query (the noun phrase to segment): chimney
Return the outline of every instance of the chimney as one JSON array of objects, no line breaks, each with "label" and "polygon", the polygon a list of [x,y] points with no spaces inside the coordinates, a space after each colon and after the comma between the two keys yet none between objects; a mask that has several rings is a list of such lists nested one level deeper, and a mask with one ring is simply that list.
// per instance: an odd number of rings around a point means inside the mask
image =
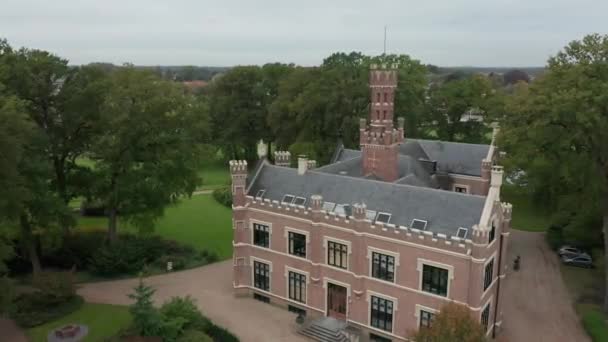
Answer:
[{"label": "chimney", "polygon": [[500,188],[502,184],[503,176],[503,167],[497,165],[492,167],[491,172],[491,187],[494,188]]},{"label": "chimney", "polygon": [[259,159],[263,159],[267,158],[268,150],[268,145],[262,140],[261,139],[258,143],[257,148],[257,152]]},{"label": "chimney", "polygon": [[355,219],[360,220],[364,220],[366,217],[366,205],[363,203],[357,203],[353,204],[353,212],[352,214]]},{"label": "chimney", "polygon": [[291,163],[291,156],[290,152],[286,151],[275,151],[274,153],[275,161],[275,165],[277,166],[290,167]]},{"label": "chimney", "polygon": [[308,160],[307,170],[311,170],[316,168],[316,160]]},{"label": "chimney", "polygon": [[308,169],[309,164],[308,159],[305,155],[300,155],[298,158],[298,175],[304,175]]}]

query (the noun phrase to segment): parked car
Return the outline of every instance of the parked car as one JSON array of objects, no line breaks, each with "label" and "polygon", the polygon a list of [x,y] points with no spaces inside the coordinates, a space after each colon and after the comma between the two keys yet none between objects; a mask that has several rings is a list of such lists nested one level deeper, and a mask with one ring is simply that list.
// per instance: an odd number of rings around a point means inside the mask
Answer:
[{"label": "parked car", "polygon": [[560,257],[565,256],[572,257],[585,253],[580,249],[575,247],[569,246],[565,245],[567,246],[563,246],[558,250],[558,254]]},{"label": "parked car", "polygon": [[563,264],[568,265],[586,268],[592,268],[594,267],[592,257],[585,253],[584,253],[579,254],[574,256],[564,255],[561,258]]}]

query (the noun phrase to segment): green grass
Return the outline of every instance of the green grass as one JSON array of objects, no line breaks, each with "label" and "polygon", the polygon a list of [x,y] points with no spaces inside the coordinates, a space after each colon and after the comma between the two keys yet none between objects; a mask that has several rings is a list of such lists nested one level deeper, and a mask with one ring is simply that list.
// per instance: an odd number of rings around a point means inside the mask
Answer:
[{"label": "green grass", "polygon": [[101,304],[93,304],[85,303],[80,309],[62,318],[28,330],[26,332],[31,342],[43,342],[47,341],[48,332],[56,328],[64,325],[73,323],[86,325],[89,330],[89,335],[82,341],[102,341],[107,338],[114,336],[122,329],[127,328],[131,322],[131,318],[127,307]]},{"label": "green grass", "polygon": [[[175,206],[169,208],[165,211],[165,215],[157,222],[154,232],[160,236],[187,244],[199,249],[204,249],[216,252],[221,259],[231,258],[232,246],[231,210],[217,203],[211,195],[197,195],[189,199],[185,199]],[[77,225],[82,229],[106,228],[107,221],[104,217],[99,218],[81,217]],[[123,222],[119,222],[119,231],[128,232],[135,232],[134,228]]]},{"label": "green grass", "polygon": [[539,208],[534,204],[530,194],[525,191],[514,186],[505,184],[501,190],[501,200],[512,204],[513,206],[512,220],[511,224],[514,229],[529,231],[546,231],[551,223],[550,214]]},{"label": "green grass", "polygon": [[197,190],[209,190],[219,188],[230,184],[230,175],[229,171],[228,166],[221,163],[216,163],[205,166],[203,166],[199,172],[199,176],[202,178],[202,183]]},{"label": "green grass", "polygon": [[603,342],[608,341],[608,316],[604,313],[599,305],[585,304],[578,304],[576,310],[582,320],[583,326],[591,338],[593,342]]}]

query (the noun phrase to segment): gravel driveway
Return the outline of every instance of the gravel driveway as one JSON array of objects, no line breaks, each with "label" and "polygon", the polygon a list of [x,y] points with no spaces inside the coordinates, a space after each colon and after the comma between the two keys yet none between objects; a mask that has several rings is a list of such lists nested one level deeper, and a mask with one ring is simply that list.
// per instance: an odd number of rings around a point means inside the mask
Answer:
[{"label": "gravel driveway", "polygon": [[544,234],[512,230],[509,248],[509,257],[511,261],[520,254],[522,267],[519,272],[510,271],[505,282],[504,333],[499,340],[507,342],[531,341],[538,342],[583,342],[591,341],[583,329],[573,307],[572,300],[568,293],[560,273],[559,261],[555,253],[550,250],[544,239]]},{"label": "gravel driveway", "polygon": [[[232,259],[190,270],[145,278],[145,283],[152,286],[156,289],[155,302],[160,303],[174,296],[180,296],[191,295],[203,313],[217,324],[237,335],[242,342],[261,342],[280,341],[309,342],[309,340],[295,333],[295,316],[287,311],[249,298],[234,298],[232,284]],[[77,292],[84,297],[87,302],[128,305],[132,302],[127,296],[138,282],[137,278],[124,280],[84,284]]]}]

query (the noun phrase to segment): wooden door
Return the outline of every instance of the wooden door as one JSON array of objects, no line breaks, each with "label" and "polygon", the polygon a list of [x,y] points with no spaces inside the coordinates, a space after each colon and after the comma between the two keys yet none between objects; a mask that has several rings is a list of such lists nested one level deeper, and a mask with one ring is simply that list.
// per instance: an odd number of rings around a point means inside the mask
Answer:
[{"label": "wooden door", "polygon": [[333,317],[337,319],[346,320],[347,300],[347,290],[345,287],[329,283],[328,282],[327,299],[327,315]]}]

